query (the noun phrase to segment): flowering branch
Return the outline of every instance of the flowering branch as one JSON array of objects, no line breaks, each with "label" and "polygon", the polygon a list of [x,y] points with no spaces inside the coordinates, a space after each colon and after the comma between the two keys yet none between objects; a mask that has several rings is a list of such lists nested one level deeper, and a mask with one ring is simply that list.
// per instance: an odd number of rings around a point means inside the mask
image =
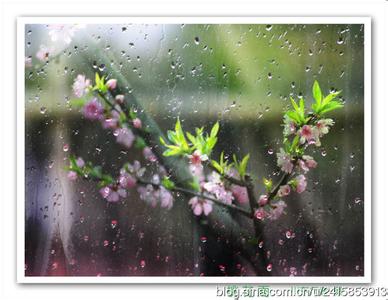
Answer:
[{"label": "flowering branch", "polygon": [[[335,122],[330,119],[319,119],[322,115],[332,110],[342,107],[342,103],[335,99],[339,92],[332,93],[323,98],[319,85],[315,82],[313,88],[313,94],[316,101],[312,106],[313,111],[306,115],[303,97],[298,104],[291,98],[293,109],[286,112],[284,118],[284,146],[277,155],[279,166],[284,173],[279,182],[273,187],[271,179],[264,178],[264,183],[267,193],[257,199],[255,195],[253,181],[250,175],[246,172],[249,159],[249,153],[240,162],[234,154],[232,163],[221,153],[219,160],[211,160],[210,156],[218,140],[219,122],[215,123],[210,133],[205,133],[204,128],[196,128],[194,134],[188,132],[184,133],[178,117],[174,131],[170,130],[167,133],[168,141],[160,137],[161,144],[166,148],[162,154],[166,157],[175,156],[182,156],[188,159],[190,170],[194,178],[184,184],[191,188],[178,187],[170,178],[166,187],[172,191],[178,191],[193,196],[189,202],[195,215],[208,214],[212,211],[213,203],[238,211],[244,215],[254,219],[254,227],[258,228],[257,220],[261,220],[265,218],[276,219],[282,214],[286,205],[280,198],[287,196],[293,189],[300,193],[304,191],[307,185],[305,176],[301,174],[292,178],[298,173],[306,173],[311,168],[315,168],[317,164],[312,157],[304,154],[305,149],[312,144],[320,147],[320,139]],[[100,120],[105,128],[113,129],[118,142],[129,148],[135,139],[141,143],[141,147],[147,150],[149,159],[157,162],[159,157],[155,156],[149,147],[147,131],[142,128],[142,122],[137,116],[134,109],[129,108],[124,105],[124,96],[119,94],[115,95],[115,103],[109,100],[108,93],[116,90],[117,80],[113,79],[107,81],[96,72],[95,84],[93,87],[90,80],[81,75],[78,76],[73,86],[76,95],[81,96],[95,92],[103,100],[105,107],[95,98],[83,104],[85,117],[94,120]],[[250,213],[234,204],[233,200],[239,203],[249,203]],[[207,175],[204,171],[205,165],[213,172]],[[108,180],[104,184],[108,186],[113,184]],[[138,175],[134,180],[139,180]]]},{"label": "flowering branch", "polygon": [[[277,154],[279,166],[283,174],[279,182],[274,187],[271,179],[263,178],[266,193],[257,198],[254,192],[254,180],[247,172],[249,153],[239,161],[234,153],[232,156],[233,160],[229,160],[222,151],[218,161],[210,158],[218,139],[219,123],[215,123],[208,134],[203,128],[196,128],[194,133],[184,132],[178,117],[174,130],[167,131],[167,139],[160,135],[159,141],[162,147],[158,147],[155,155],[151,149],[153,137],[137,116],[137,109],[125,105],[124,95],[118,94],[116,88],[117,82],[114,78],[107,81],[96,74],[95,85],[92,87],[90,80],[79,74],[73,86],[76,95],[87,96],[81,102],[84,115],[88,119],[100,121],[104,128],[113,130],[116,141],[127,148],[131,147],[134,141],[140,146],[146,159],[156,164],[159,174],[154,174],[151,181],[143,179],[144,170],[137,161],[132,165],[128,163],[121,169],[119,178],[115,180],[109,175],[103,175],[99,167],[94,167],[90,164],[85,164],[81,158],[70,157],[69,178],[75,180],[79,174],[86,178],[98,179],[101,196],[109,202],[116,202],[127,196],[127,190],[136,186],[141,199],[155,206],[159,203],[161,207],[169,209],[173,206],[174,194],[182,193],[191,197],[188,203],[196,216],[208,216],[213,210],[213,204],[226,208],[253,220],[254,236],[258,243],[262,239],[264,219],[275,220],[282,216],[287,205],[280,199],[290,194],[292,189],[301,194],[306,188],[307,183],[304,175],[311,168],[315,168],[317,164],[312,157],[304,154],[309,145],[320,146],[320,138],[328,132],[334,121],[320,118],[328,111],[342,107],[341,103],[334,98],[338,94],[332,93],[323,98],[318,83],[314,83],[313,91],[316,102],[312,106],[313,111],[305,115],[304,99],[299,100],[299,105],[291,98],[293,109],[286,112],[284,118],[284,145]],[[167,170],[159,161],[168,163],[168,157],[179,156],[186,159],[191,173],[191,177],[181,178],[177,177],[178,172],[169,163]],[[267,264],[264,248],[259,250],[262,266]],[[249,211],[238,204],[249,203]],[[204,172],[206,166],[212,173]],[[97,97],[89,99],[95,93]],[[110,100],[114,96],[114,102]]]}]

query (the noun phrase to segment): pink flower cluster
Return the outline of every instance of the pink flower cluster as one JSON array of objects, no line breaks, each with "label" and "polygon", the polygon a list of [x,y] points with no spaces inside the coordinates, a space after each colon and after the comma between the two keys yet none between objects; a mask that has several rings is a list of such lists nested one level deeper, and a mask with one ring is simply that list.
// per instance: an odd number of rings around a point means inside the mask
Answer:
[{"label": "pink flower cluster", "polygon": [[170,191],[169,191],[165,188],[162,185],[157,188],[150,184],[149,184],[145,186],[138,186],[137,190],[142,200],[148,203],[153,207],[154,207],[159,203],[162,208],[164,208],[171,209],[173,205],[173,197]]},{"label": "pink flower cluster", "polygon": [[261,220],[267,219],[272,220],[276,220],[280,218],[283,214],[285,209],[287,206],[285,202],[281,200],[271,205],[271,208],[267,209],[263,207],[261,207],[256,210],[254,215],[256,219]]},{"label": "pink flower cluster", "polygon": [[189,200],[189,204],[190,204],[193,211],[194,215],[199,216],[202,214],[203,214],[206,216],[210,214],[213,209],[213,202],[209,200],[205,199],[195,196]]},{"label": "pink flower cluster", "polygon": [[[67,175],[68,179],[74,181],[78,178],[77,172],[72,170],[70,170]],[[85,164],[84,160],[80,157],[78,157],[76,161],[76,163],[77,167],[82,168],[86,165]]]},{"label": "pink flower cluster", "polygon": [[330,126],[334,126],[334,121],[331,119],[321,119],[316,122],[315,126],[309,125],[305,125],[301,128],[298,130],[297,134],[299,134],[300,138],[300,144],[305,144],[306,142],[309,144],[313,144],[317,146],[321,146],[320,138],[321,138],[326,134],[329,132]]},{"label": "pink flower cluster", "polygon": [[[295,177],[296,178],[292,181],[292,186],[294,186],[297,193],[302,193],[306,190],[307,184],[307,183],[306,179],[304,175],[299,175]],[[277,196],[281,198],[289,195],[290,194],[292,189],[290,185],[291,184],[281,185],[278,191]]]},{"label": "pink flower cluster", "polygon": [[203,190],[209,193],[210,194],[215,196],[215,198],[229,205],[232,204],[233,199],[233,195],[231,191],[226,190],[223,182],[219,174],[213,171],[208,177],[207,176],[208,181],[202,183]]},{"label": "pink flower cluster", "polygon": [[79,98],[83,97],[91,86],[91,80],[86,78],[86,76],[81,74],[78,74],[73,84],[73,91],[75,96]]}]

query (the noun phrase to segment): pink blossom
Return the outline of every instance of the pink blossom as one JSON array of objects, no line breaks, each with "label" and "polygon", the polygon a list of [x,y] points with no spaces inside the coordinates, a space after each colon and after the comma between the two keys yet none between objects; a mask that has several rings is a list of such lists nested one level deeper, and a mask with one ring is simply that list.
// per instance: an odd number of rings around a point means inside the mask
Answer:
[{"label": "pink blossom", "polygon": [[259,206],[265,206],[268,202],[268,195],[260,195],[258,202]]},{"label": "pink blossom", "polygon": [[173,205],[173,197],[170,191],[169,191],[165,188],[162,185],[159,189],[159,199],[161,207],[169,209],[171,209]]},{"label": "pink blossom", "polygon": [[69,171],[67,175],[68,179],[73,181],[77,179],[77,177],[78,177],[76,172],[74,171]]},{"label": "pink blossom", "polygon": [[80,98],[85,95],[85,94],[87,91],[91,86],[91,80],[86,78],[86,76],[81,74],[78,74],[73,84],[73,91],[76,97]]},{"label": "pink blossom", "polygon": [[295,178],[296,182],[296,190],[299,194],[300,193],[304,192],[307,186],[307,182],[305,176],[303,175],[299,175]]},{"label": "pink blossom", "polygon": [[63,40],[66,44],[70,44],[74,35],[75,32],[79,29],[85,27],[85,25],[77,25],[57,24],[49,24],[48,27],[50,31],[48,33],[51,38],[51,40],[55,42],[59,40]]},{"label": "pink blossom", "polygon": [[139,186],[137,189],[138,192],[140,196],[140,199],[148,203],[153,207],[155,207],[157,204],[157,199],[155,196],[155,191],[152,185],[150,184],[149,184],[144,187],[145,186]]},{"label": "pink blossom", "polygon": [[282,147],[280,150],[280,153],[277,153],[277,163],[281,170],[287,173],[291,173],[293,169],[294,165],[293,167],[292,159],[290,155],[291,154],[286,153]]},{"label": "pink blossom", "polygon": [[309,144],[315,144],[316,146],[320,146],[321,144],[320,139],[320,135],[319,131],[317,127],[308,125],[304,125],[298,132],[300,136],[300,144],[303,144],[307,142]]},{"label": "pink blossom", "polygon": [[271,220],[276,220],[280,218],[284,212],[284,211],[287,206],[285,202],[281,200],[277,202],[269,213],[269,214],[268,218]]},{"label": "pink blossom", "polygon": [[277,195],[280,197],[284,197],[290,194],[291,190],[290,186],[288,185],[281,185],[279,189]]},{"label": "pink blossom", "polygon": [[259,220],[264,220],[268,215],[268,214],[265,210],[265,209],[261,207],[262,208],[257,209],[254,214],[255,218]]},{"label": "pink blossom", "polygon": [[285,136],[289,136],[289,135],[297,133],[296,132],[296,124],[286,115],[284,119],[284,128],[283,133]]},{"label": "pink blossom", "polygon": [[44,45],[41,45],[40,48],[36,54],[36,57],[41,61],[48,61],[49,57],[51,54],[53,50],[52,48],[49,48]]},{"label": "pink blossom", "polygon": [[205,153],[203,156],[199,150],[195,150],[192,154],[193,155],[188,155],[189,159],[190,159],[190,163],[193,165],[199,165],[203,163],[201,162],[208,160],[208,157]]},{"label": "pink blossom", "polygon": [[120,116],[118,112],[114,110],[113,109],[110,113],[110,117],[103,119],[102,124],[103,128],[108,129],[108,128],[113,129],[117,129],[119,122]]},{"label": "pink blossom", "polygon": [[139,118],[135,118],[133,121],[133,126],[138,129],[140,129],[142,126],[142,122]]},{"label": "pink blossom", "polygon": [[135,178],[124,170],[123,168],[120,172],[119,183],[122,188],[129,189],[134,187],[135,185],[136,187],[136,182],[137,182]]},{"label": "pink blossom", "polygon": [[110,186],[106,186],[102,188],[101,187],[100,192],[101,196],[109,202],[118,202],[120,199],[120,197],[124,197],[123,198],[127,196],[127,191],[121,188]]},{"label": "pink blossom", "polygon": [[318,121],[317,120],[316,127],[318,131],[319,136],[321,137],[329,132],[330,126],[332,126],[334,125],[334,121],[331,119],[322,119]]},{"label": "pink blossom", "polygon": [[313,158],[313,157],[307,155],[303,155],[302,157],[305,162],[307,167],[310,168],[316,168],[317,164],[317,163]]},{"label": "pink blossom", "polygon": [[297,163],[298,166],[300,170],[304,172],[305,173],[306,173],[310,170],[309,169],[304,160],[299,159]]},{"label": "pink blossom", "polygon": [[132,145],[135,139],[135,137],[131,130],[125,127],[124,127],[116,130],[114,134],[116,136],[116,140],[118,144],[119,143],[123,145],[127,148],[131,148]]},{"label": "pink blossom", "polygon": [[104,109],[102,104],[96,99],[98,98],[94,98],[86,104],[83,109],[83,114],[85,117],[86,118],[90,120],[100,120],[103,116]]},{"label": "pink blossom", "polygon": [[203,183],[203,188],[208,192],[214,195],[219,200],[227,204],[231,204],[233,199],[233,195],[232,192],[226,190],[222,181],[219,174],[215,172],[212,172],[208,177],[208,182]]},{"label": "pink blossom", "polygon": [[145,168],[142,168],[140,162],[136,160],[135,160],[133,164],[134,165],[128,164],[127,167],[128,171],[132,174],[136,176],[135,177],[139,178],[143,176],[145,172]]},{"label": "pink blossom", "polygon": [[304,155],[301,157],[303,158],[298,160],[298,165],[299,169],[305,173],[307,173],[308,172],[310,168],[314,168],[317,166],[317,162],[310,156],[306,155]]},{"label": "pink blossom", "polygon": [[151,162],[156,162],[157,160],[157,158],[153,152],[150,147],[146,146],[147,147],[144,147],[143,151],[143,155],[145,159]]},{"label": "pink blossom", "polygon": [[84,160],[80,157],[78,157],[76,161],[76,165],[80,168],[82,168],[86,165],[85,164]]},{"label": "pink blossom", "polygon": [[303,144],[307,141],[308,142],[309,142],[314,139],[313,131],[312,126],[308,125],[305,125],[300,129],[299,133],[301,138],[300,139],[300,143]]},{"label": "pink blossom", "polygon": [[203,182],[205,180],[204,171],[203,173],[203,168],[202,164],[196,164],[198,165],[192,164],[190,164],[189,167],[191,174],[198,179],[199,182]]},{"label": "pink blossom", "polygon": [[106,83],[106,87],[107,85],[108,89],[113,90],[116,88],[117,84],[117,79],[109,79]]},{"label": "pink blossom", "polygon": [[209,215],[213,208],[213,204],[211,201],[197,197],[194,197],[189,200],[189,204],[191,205],[194,215],[199,216],[202,214],[206,215],[205,216]]},{"label": "pink blossom", "polygon": [[115,99],[116,103],[120,105],[124,103],[125,98],[124,95],[120,94],[118,95],[116,95]]},{"label": "pink blossom", "polygon": [[241,204],[247,203],[249,200],[246,187],[241,186],[237,185],[232,185],[231,190],[232,193],[235,199]]}]

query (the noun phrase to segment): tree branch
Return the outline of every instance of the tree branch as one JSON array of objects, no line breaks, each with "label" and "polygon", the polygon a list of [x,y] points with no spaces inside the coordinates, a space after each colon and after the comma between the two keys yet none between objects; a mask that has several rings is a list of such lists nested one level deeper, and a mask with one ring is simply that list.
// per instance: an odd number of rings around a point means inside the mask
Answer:
[{"label": "tree branch", "polygon": [[[221,201],[213,197],[207,195],[203,193],[198,192],[180,187],[175,186],[169,190],[176,192],[180,192],[187,195],[192,196],[194,196],[209,200],[215,203],[216,204],[226,208],[230,210],[233,210],[238,212],[249,218],[253,218],[250,212],[241,207],[232,204],[228,204]],[[157,184],[153,182],[151,182],[138,178],[137,179],[138,183],[145,185],[149,184],[153,186],[158,188],[162,186],[161,184]]]}]

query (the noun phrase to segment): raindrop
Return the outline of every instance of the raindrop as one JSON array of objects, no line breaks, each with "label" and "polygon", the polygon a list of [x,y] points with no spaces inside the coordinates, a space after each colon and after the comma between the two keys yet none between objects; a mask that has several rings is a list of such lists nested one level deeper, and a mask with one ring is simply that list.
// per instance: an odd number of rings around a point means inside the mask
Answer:
[{"label": "raindrop", "polygon": [[270,272],[272,271],[272,264],[268,264],[266,268],[267,271]]},{"label": "raindrop", "polygon": [[64,152],[68,152],[69,148],[69,144],[64,144],[63,146],[63,150]]},{"label": "raindrop", "polygon": [[345,42],[344,41],[343,37],[340,36],[337,41],[338,46],[339,45],[341,45]]},{"label": "raindrop", "polygon": [[195,44],[198,45],[199,45],[200,41],[199,37],[195,37],[194,40]]},{"label": "raindrop", "polygon": [[40,113],[43,114],[45,114],[47,110],[47,108],[43,106],[40,108]]},{"label": "raindrop", "polygon": [[266,25],[266,29],[267,31],[271,31],[272,27],[272,25]]},{"label": "raindrop", "polygon": [[113,229],[117,227],[118,221],[116,220],[112,220],[111,223],[111,228]]},{"label": "raindrop", "polygon": [[207,241],[207,237],[203,236],[200,238],[200,239],[202,243],[206,243]]},{"label": "raindrop", "polygon": [[267,149],[269,150],[267,151],[269,155],[272,155],[274,152],[272,148],[269,148],[271,149]]},{"label": "raindrop", "polygon": [[145,260],[141,260],[140,263],[140,267],[143,268],[147,265],[146,264]]},{"label": "raindrop", "polygon": [[321,154],[324,158],[327,154],[327,153],[325,149],[323,149],[321,150]]}]

